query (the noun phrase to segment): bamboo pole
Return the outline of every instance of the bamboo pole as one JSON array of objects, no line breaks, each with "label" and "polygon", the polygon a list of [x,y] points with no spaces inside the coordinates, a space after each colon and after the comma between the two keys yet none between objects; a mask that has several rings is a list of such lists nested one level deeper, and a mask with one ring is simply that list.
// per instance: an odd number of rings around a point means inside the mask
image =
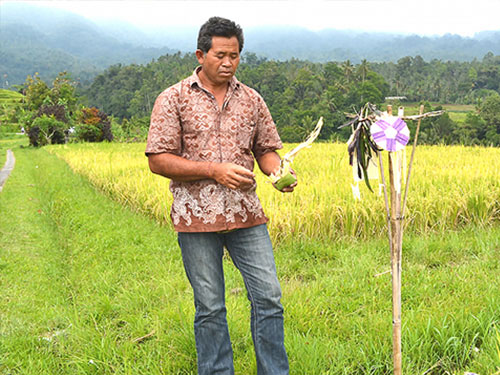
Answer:
[{"label": "bamboo pole", "polygon": [[[401,328],[401,304],[402,268],[401,264],[402,254],[403,226],[404,216],[413,161],[422,117],[419,117],[408,171],[407,175],[403,202],[401,207],[401,191],[397,192],[395,189],[396,180],[395,182],[396,175],[393,170],[393,164],[391,158],[391,152],[389,152],[389,167],[391,194],[391,227],[393,235],[391,237],[391,261],[393,294],[393,355],[394,375],[402,375]],[[403,117],[404,111],[401,107],[397,117]],[[424,106],[420,105],[420,115],[422,115]],[[398,178],[401,178],[401,173],[397,173]],[[400,169],[400,164],[395,167]],[[397,183],[401,184],[401,180]]]},{"label": "bamboo pole", "polygon": [[401,346],[401,245],[401,193],[396,191],[395,186],[395,172],[393,169],[393,165],[391,152],[389,152],[389,165],[390,187],[391,213],[390,221],[392,234],[391,239],[391,259],[392,281],[393,317],[393,353],[394,375],[401,375],[401,365],[402,361]]},{"label": "bamboo pole", "polygon": [[403,200],[402,213],[403,219],[404,217],[405,212],[408,190],[412,168],[415,152],[417,144],[420,126],[423,115],[424,105],[420,105],[418,121],[414,139],[414,141],[408,171],[406,181],[405,192]]},{"label": "bamboo pole", "polygon": [[[389,244],[391,256],[392,294],[392,352],[394,375],[401,375],[402,360],[401,351],[401,245],[401,189],[396,190],[396,185],[401,186],[401,181],[395,181],[401,178],[401,173],[397,173],[394,168],[399,168],[399,162],[397,166],[393,161],[394,156],[392,152],[388,152],[389,175],[390,197],[390,211],[386,193],[385,180],[383,173],[382,159],[379,154],[380,168],[384,185],[384,192],[386,204],[386,209],[388,213],[388,222]],[[387,114],[392,117],[392,106],[387,105]],[[402,116],[402,113],[397,114]]]}]

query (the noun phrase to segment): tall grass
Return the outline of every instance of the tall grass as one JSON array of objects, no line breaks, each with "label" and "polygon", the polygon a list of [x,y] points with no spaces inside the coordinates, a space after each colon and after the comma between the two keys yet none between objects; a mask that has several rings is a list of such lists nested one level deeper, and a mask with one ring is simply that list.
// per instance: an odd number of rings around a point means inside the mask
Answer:
[{"label": "tall grass", "polygon": [[[354,201],[351,189],[352,171],[348,164],[346,146],[337,143],[315,145],[297,157],[294,167],[298,174],[299,184],[293,194],[282,194],[274,190],[262,174],[258,174],[258,194],[271,221],[270,229],[274,239],[297,238],[337,239],[346,237],[363,239],[384,235],[386,228],[383,199],[375,181],[375,193],[371,193],[362,185],[362,201]],[[406,230],[415,235],[457,229],[468,225],[489,226],[500,221],[500,149],[457,146],[418,146],[414,164],[407,209]],[[169,224],[169,208],[171,201],[167,179],[152,174],[148,169],[143,144],[85,144],[81,145],[53,146],[47,149],[66,161],[74,171],[87,177],[96,186],[118,200],[154,217],[161,222]]]}]

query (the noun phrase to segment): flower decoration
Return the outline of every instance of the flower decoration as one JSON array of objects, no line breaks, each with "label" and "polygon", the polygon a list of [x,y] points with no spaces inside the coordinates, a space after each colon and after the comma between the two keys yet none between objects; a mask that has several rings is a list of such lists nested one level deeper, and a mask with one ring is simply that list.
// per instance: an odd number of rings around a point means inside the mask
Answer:
[{"label": "flower decoration", "polygon": [[388,116],[380,119],[371,125],[370,130],[371,135],[376,144],[383,149],[392,152],[401,150],[408,144],[410,133],[407,125],[400,117]]}]

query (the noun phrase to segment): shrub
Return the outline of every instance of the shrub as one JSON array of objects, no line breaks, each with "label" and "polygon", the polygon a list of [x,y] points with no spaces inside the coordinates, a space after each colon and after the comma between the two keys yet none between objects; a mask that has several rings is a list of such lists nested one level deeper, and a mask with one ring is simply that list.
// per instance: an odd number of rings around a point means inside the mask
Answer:
[{"label": "shrub", "polygon": [[28,130],[28,135],[30,140],[30,144],[36,147],[43,146],[49,144],[63,144],[66,140],[67,124],[54,118],[53,116],[42,115],[42,116],[35,119]]},{"label": "shrub", "polygon": [[148,133],[150,120],[150,116],[141,117],[137,116],[133,116],[130,120],[123,119],[121,124],[121,128],[123,133],[122,138],[123,141],[132,142],[142,142],[146,141]]},{"label": "shrub", "polygon": [[111,129],[111,120],[105,113],[94,107],[90,108],[83,108],[79,117],[79,124],[75,126],[76,135],[79,140],[90,142],[113,141],[113,135]]}]

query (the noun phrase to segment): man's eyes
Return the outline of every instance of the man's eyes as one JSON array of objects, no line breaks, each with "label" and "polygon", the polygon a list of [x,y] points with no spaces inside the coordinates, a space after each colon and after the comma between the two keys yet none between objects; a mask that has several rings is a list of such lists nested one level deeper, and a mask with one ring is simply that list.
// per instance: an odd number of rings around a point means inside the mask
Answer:
[{"label": "man's eyes", "polygon": [[[232,59],[235,59],[239,56],[236,54],[232,54],[228,56]],[[223,54],[218,54],[215,56],[219,59],[225,58],[224,57],[225,55]]]}]

